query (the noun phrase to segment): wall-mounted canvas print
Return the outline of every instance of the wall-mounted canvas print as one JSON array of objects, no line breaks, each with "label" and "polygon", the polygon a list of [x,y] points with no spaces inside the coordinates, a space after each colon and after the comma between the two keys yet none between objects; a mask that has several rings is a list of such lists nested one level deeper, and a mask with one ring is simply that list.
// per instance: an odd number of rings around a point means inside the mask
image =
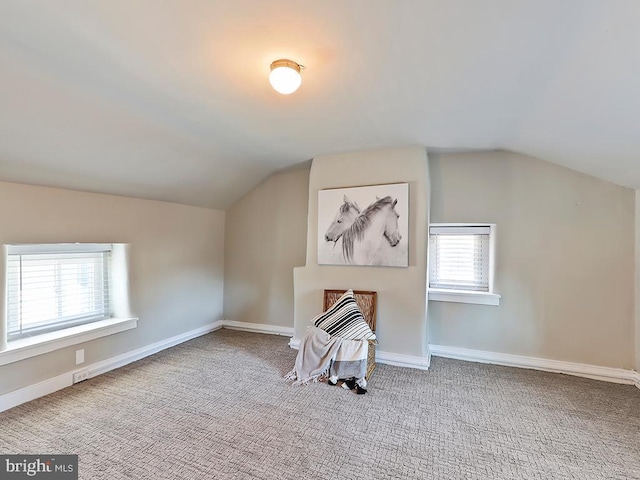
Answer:
[{"label": "wall-mounted canvas print", "polygon": [[326,265],[365,265],[403,267],[408,267],[408,245],[409,189],[407,183],[322,190],[318,191],[318,263]]}]

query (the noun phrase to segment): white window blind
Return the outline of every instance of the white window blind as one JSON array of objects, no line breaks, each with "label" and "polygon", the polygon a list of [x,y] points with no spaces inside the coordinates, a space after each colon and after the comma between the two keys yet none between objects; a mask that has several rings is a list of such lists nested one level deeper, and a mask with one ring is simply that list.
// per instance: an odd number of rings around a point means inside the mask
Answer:
[{"label": "white window blind", "polygon": [[110,244],[60,244],[56,245],[9,245],[7,249],[7,339],[11,340],[109,318],[110,314],[109,299],[109,266]]},{"label": "white window blind", "polygon": [[430,226],[430,275],[429,286],[433,288],[480,291],[488,292],[490,283],[490,242],[491,226]]}]

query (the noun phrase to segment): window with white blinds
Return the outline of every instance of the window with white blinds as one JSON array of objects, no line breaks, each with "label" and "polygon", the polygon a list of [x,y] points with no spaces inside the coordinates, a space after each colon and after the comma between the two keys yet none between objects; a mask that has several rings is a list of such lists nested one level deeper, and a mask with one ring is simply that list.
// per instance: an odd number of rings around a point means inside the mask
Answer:
[{"label": "window with white blinds", "polygon": [[429,251],[430,259],[429,284],[430,288],[442,289],[465,290],[484,292],[490,292],[491,280],[491,239],[492,225],[449,225],[430,225],[429,233],[430,245]]},{"label": "window with white blinds", "polygon": [[109,292],[109,271],[111,244],[52,244],[48,245],[7,245],[7,340],[11,341],[17,339],[105,319],[110,317]]}]

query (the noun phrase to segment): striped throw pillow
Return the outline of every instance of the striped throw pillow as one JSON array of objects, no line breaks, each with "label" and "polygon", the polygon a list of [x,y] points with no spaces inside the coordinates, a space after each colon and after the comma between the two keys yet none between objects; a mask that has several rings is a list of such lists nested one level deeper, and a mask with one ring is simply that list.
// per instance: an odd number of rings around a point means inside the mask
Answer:
[{"label": "striped throw pillow", "polygon": [[320,329],[324,330],[332,336],[336,336],[352,340],[375,340],[376,336],[366,322],[355,300],[354,294],[352,290],[348,290],[325,312],[319,315],[312,320],[313,324]]}]

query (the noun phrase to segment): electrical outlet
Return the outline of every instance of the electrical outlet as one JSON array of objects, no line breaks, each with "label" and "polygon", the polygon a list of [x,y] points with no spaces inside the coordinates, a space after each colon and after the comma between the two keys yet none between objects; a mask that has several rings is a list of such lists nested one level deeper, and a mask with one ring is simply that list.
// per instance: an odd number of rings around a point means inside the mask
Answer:
[{"label": "electrical outlet", "polygon": [[83,381],[89,379],[89,371],[87,370],[83,370],[75,373],[74,372],[73,379],[73,383],[75,384]]},{"label": "electrical outlet", "polygon": [[85,359],[84,356],[84,349],[81,349],[76,351],[76,365],[78,365],[84,363]]}]

